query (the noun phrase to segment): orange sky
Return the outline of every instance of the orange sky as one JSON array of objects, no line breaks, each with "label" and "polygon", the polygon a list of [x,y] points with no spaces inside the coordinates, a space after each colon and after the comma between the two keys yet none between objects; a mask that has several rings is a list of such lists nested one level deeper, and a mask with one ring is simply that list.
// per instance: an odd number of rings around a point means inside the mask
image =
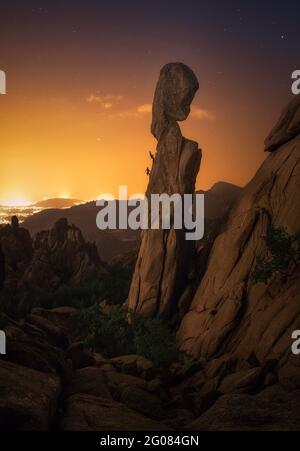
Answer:
[{"label": "orange sky", "polygon": [[[239,14],[236,18],[239,28],[225,28],[223,21],[231,19],[231,11],[220,12],[218,18],[208,19],[213,10],[197,16],[178,3],[178,15],[171,16],[168,8],[157,12],[155,29],[148,20],[154,10],[144,11],[138,2],[133,13],[119,10],[119,16],[106,4],[106,20],[99,25],[103,12],[99,3],[90,8],[79,7],[71,10],[57,6],[39,10],[28,6],[31,2],[25,3],[16,10],[7,5],[0,21],[0,52],[0,69],[5,70],[7,77],[7,94],[0,97],[0,203],[18,199],[32,202],[47,198],[67,195],[85,200],[94,199],[103,192],[117,193],[119,185],[128,185],[129,194],[144,192],[147,184],[146,168],[150,163],[148,151],[154,150],[156,143],[149,131],[151,120],[150,106],[160,68],[167,62],[182,61],[193,69],[200,81],[200,89],[194,102],[194,110],[182,127],[184,135],[198,142],[203,151],[203,158],[197,186],[205,190],[221,180],[243,185],[249,181],[264,158],[263,141],[290,96],[290,77],[293,59],[285,60],[287,45],[276,30],[277,48],[274,54],[274,36],[264,32],[269,12],[261,19],[261,41],[258,47],[252,23],[239,25]],[[252,20],[260,20],[249,15]]]},{"label": "orange sky", "polygon": [[[150,164],[148,150],[154,150],[156,143],[149,130],[151,119],[150,105],[151,99],[151,92],[143,98],[128,98],[123,92],[111,94],[94,93],[87,91],[85,97],[75,99],[74,103],[61,95],[45,99],[38,97],[24,97],[10,103],[9,95],[1,97],[0,121],[2,126],[0,163],[1,171],[0,203],[15,199],[22,199],[32,202],[40,199],[67,195],[82,199],[93,199],[103,192],[117,193],[118,185],[127,185],[130,193],[144,192],[147,181],[145,169]],[[263,152],[263,138],[267,131],[259,128],[256,117],[249,121],[249,113],[245,107],[234,112],[230,106],[219,105],[212,98],[209,107],[201,104],[201,90],[196,97],[191,115],[186,122],[182,123],[182,132],[188,137],[198,141],[203,151],[203,157],[201,169],[198,179],[198,187],[206,189],[217,181],[222,180],[242,185],[250,179],[265,156]],[[156,83],[153,79],[153,90]]]}]

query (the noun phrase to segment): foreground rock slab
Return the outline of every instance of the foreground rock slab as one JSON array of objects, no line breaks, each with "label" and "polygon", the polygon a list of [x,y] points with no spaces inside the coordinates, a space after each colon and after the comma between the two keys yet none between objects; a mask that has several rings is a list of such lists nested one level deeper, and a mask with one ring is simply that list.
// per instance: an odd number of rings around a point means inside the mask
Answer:
[{"label": "foreground rock slab", "polygon": [[276,385],[255,396],[243,394],[236,394],[226,395],[222,397],[204,414],[189,425],[188,429],[198,431],[298,431],[300,428],[300,390],[290,393],[285,391],[277,385]]},{"label": "foreground rock slab", "polygon": [[133,411],[122,404],[114,401],[110,401],[99,397],[77,394],[68,399],[65,413],[62,418],[61,423],[61,429],[67,431],[154,431],[160,431],[165,430],[165,426],[158,422],[147,418]]},{"label": "foreground rock slab", "polygon": [[7,362],[0,360],[0,430],[39,431],[48,430],[52,425],[57,405],[57,400],[60,390],[60,383],[57,377],[43,373]]}]

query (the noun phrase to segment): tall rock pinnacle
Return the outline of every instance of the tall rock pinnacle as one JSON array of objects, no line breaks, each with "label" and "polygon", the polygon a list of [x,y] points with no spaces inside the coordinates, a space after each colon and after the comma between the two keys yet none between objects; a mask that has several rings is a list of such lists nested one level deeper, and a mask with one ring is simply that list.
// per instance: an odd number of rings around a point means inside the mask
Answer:
[{"label": "tall rock pinnacle", "polygon": [[[158,142],[157,149],[146,194],[147,198],[152,194],[194,194],[196,178],[199,170],[201,158],[201,152],[198,148],[198,144],[183,137],[177,121],[183,121],[189,116],[191,103],[199,87],[198,81],[192,70],[182,63],[170,63],[162,68],[156,89],[153,104],[153,114],[151,130]],[[141,244],[129,294],[129,309],[146,316],[162,315],[168,317],[176,310],[176,306],[186,282],[190,258],[193,251],[193,243],[185,240],[185,230],[174,230],[171,225],[171,230],[144,230],[141,237]]]}]

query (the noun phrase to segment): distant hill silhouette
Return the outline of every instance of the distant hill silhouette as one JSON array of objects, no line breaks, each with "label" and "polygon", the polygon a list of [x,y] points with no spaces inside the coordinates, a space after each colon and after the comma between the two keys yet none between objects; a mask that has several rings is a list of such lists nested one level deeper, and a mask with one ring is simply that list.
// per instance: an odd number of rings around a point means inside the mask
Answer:
[{"label": "distant hill silhouette", "polygon": [[207,191],[200,190],[196,193],[205,194],[205,219],[216,219],[224,216],[232,204],[237,198],[242,190],[242,188],[233,184],[221,181],[215,184]]},{"label": "distant hill silhouette", "polygon": [[[117,230],[99,231],[96,225],[96,216],[99,211],[99,207],[97,207],[95,201],[92,201],[87,203],[73,206],[62,211],[58,208],[49,208],[33,215],[29,217],[24,221],[23,225],[33,235],[42,230],[48,230],[53,227],[56,221],[62,217],[67,218],[68,222],[75,225],[80,228],[86,240],[96,243],[99,253],[104,260],[108,261],[120,254],[128,252],[136,248],[139,236],[139,231],[125,230]],[[215,219],[223,217],[241,191],[240,187],[224,182],[218,182],[209,191],[197,191],[205,194],[205,215],[207,219]]]},{"label": "distant hill silhouette", "polygon": [[38,202],[33,205],[34,207],[47,208],[69,208],[76,205],[81,204],[84,202],[82,200],[67,198],[53,198],[44,200]]}]

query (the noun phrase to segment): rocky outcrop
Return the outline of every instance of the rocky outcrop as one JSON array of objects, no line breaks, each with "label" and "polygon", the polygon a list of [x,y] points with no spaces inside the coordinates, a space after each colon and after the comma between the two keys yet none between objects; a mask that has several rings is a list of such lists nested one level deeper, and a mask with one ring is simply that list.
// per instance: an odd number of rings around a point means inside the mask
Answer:
[{"label": "rocky outcrop", "polygon": [[[147,199],[150,200],[150,195],[165,193],[171,195],[175,193],[181,194],[194,192],[196,178],[200,164],[201,154],[196,143],[183,137],[177,122],[185,120],[190,112],[190,105],[199,86],[196,76],[187,66],[179,63],[167,64],[161,71],[154,98],[153,107],[152,133],[158,141],[157,150],[151,173],[146,195]],[[142,233],[140,249],[132,281],[129,297],[129,308],[133,311],[148,316],[160,315],[170,316],[175,309],[179,298],[186,283],[193,247],[190,242],[185,241],[185,230],[176,230],[171,226],[171,230],[147,230]]]},{"label": "rocky outcrop", "polygon": [[51,230],[38,233],[34,242],[34,253],[31,262],[24,275],[23,279],[25,284],[30,286],[47,287],[56,287],[62,284],[78,284],[106,271],[104,265],[99,258],[96,246],[85,241],[81,233],[80,229],[73,225],[69,225],[66,219],[59,219]]},{"label": "rocky outcrop", "polygon": [[2,278],[2,285],[9,287],[15,287],[19,286],[23,275],[31,259],[33,254],[32,241],[29,232],[24,228],[19,226],[18,219],[14,216],[12,219],[11,223],[0,228],[0,287]]},{"label": "rocky outcrop", "polygon": [[69,225],[66,219],[59,219],[50,230],[39,232],[33,241],[27,229],[19,226],[17,218],[13,216],[11,224],[0,228],[0,285],[9,288],[37,288],[55,288],[63,284],[79,284],[107,271],[106,266],[99,257],[96,245],[85,241],[79,228],[73,225]]},{"label": "rocky outcrop", "polygon": [[291,332],[300,327],[300,271],[299,266],[292,266],[288,277],[275,273],[266,284],[253,282],[252,274],[258,257],[265,258],[267,254],[266,244],[264,238],[270,227],[284,227],[289,234],[294,234],[300,230],[300,199],[299,195],[300,177],[300,135],[299,122],[300,98],[292,100],[266,142],[266,149],[272,151],[253,179],[245,188],[231,211],[223,232],[216,239],[209,257],[207,270],[198,288],[188,312],[184,318],[178,333],[178,341],[181,347],[195,356],[208,359],[228,353],[244,359],[255,358],[259,367],[272,359],[276,362],[277,369],[292,367],[291,373],[295,374],[299,366],[291,352]]}]

